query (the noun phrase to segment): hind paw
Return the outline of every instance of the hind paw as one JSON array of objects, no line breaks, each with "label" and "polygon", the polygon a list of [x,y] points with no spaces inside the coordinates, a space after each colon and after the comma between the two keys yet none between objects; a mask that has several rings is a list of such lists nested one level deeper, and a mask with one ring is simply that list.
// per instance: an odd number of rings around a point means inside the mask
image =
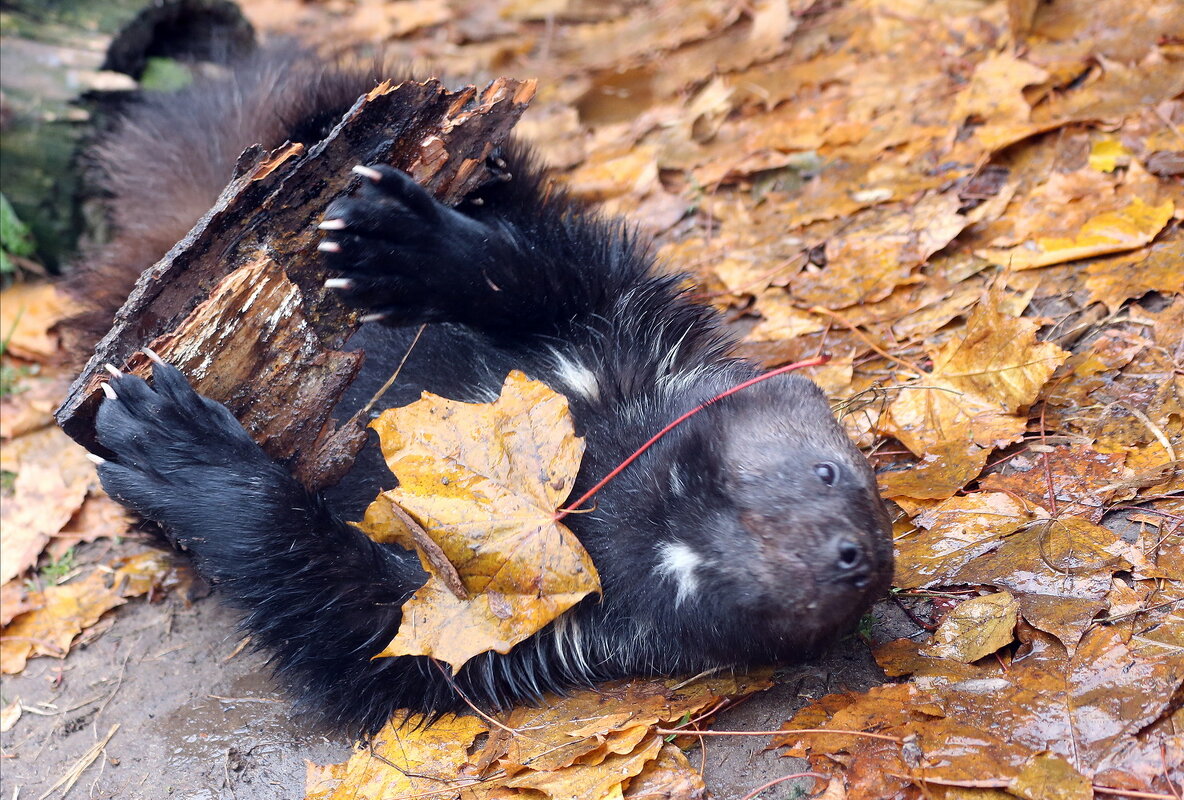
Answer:
[{"label": "hind paw", "polygon": [[96,460],[101,481],[108,494],[146,518],[172,526],[205,509],[233,508],[237,495],[250,488],[250,477],[271,461],[226,407],[197,393],[177,369],[158,361],[153,368],[153,385],[109,367],[112,377],[103,387],[105,396],[96,418],[96,438],[108,454]]}]

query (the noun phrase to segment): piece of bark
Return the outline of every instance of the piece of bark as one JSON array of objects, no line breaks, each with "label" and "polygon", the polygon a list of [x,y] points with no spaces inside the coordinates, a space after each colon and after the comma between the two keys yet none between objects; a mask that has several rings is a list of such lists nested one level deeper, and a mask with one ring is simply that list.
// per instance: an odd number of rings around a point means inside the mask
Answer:
[{"label": "piece of bark", "polygon": [[360,180],[349,171],[354,164],[387,163],[407,171],[445,203],[454,203],[491,178],[485,161],[505,139],[533,95],[534,83],[500,79],[479,91],[470,87],[451,93],[437,81],[383,84],[360,99],[325,140],[308,149],[288,144],[267,155],[257,148],[243,153],[237,174],[208,213],[161,261],[145,271],[55,417],[64,430],[87,448],[98,449],[93,430],[105,362],[142,374],[150,373],[148,360],[137,352],[146,344],[177,363],[208,397],[227,403],[271,456],[293,463],[297,476],[312,488],[332,483],[346,470],[365,438],[364,420],[356,416],[347,427],[334,432],[329,415],[359,366],[358,355],[338,352],[358,325],[358,312],[344,307],[323,284],[327,275],[314,248],[320,237],[316,226],[330,200],[355,188]]},{"label": "piece of bark", "polygon": [[[291,462],[295,471],[302,474],[314,468],[315,450],[303,446],[317,441],[324,423],[318,411],[341,394],[356,375],[364,354],[325,349],[302,312],[302,293],[274,260],[261,251],[254,261],[228,275],[179,327],[153,341],[150,348],[190,377],[195,389],[205,396],[216,397],[232,411],[256,441],[265,442],[271,456]],[[127,366],[142,372],[144,365],[134,357]],[[286,398],[281,409],[266,400],[272,397]],[[266,397],[257,395],[261,387],[266,387]]]}]

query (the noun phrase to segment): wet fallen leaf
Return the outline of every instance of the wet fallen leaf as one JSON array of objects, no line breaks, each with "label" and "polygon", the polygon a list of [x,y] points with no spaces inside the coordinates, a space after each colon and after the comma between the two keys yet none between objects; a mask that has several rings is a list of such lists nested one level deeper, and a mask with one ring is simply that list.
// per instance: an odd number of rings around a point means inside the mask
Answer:
[{"label": "wet fallen leaf", "polygon": [[0,524],[4,532],[0,539],[0,583],[6,583],[33,565],[50,539],[61,530],[80,508],[90,488],[98,485],[94,465],[85,458],[85,451],[55,427],[47,427],[16,439],[5,446],[4,469],[15,472],[12,493],[0,506]]},{"label": "wet fallen leaf", "polygon": [[1128,485],[1128,472],[1124,469],[1125,455],[1120,453],[1099,453],[1088,447],[1066,447],[1053,448],[1041,454],[1023,454],[1009,460],[1003,471],[986,476],[980,482],[981,488],[988,491],[1004,491],[1014,496],[1021,497],[1035,505],[1054,508],[1059,515],[1080,516],[1096,523],[1101,521],[1111,501],[1120,496],[1128,498],[1134,494],[1134,489]]},{"label": "wet fallen leaf", "polygon": [[992,551],[1015,532],[1043,516],[1045,512],[1010,494],[981,492],[947,499],[913,519],[914,530],[896,539],[896,569],[893,584],[903,588],[930,587],[947,580],[961,568],[978,557]]},{"label": "wet fallen leaf", "polygon": [[306,800],[377,800],[426,792],[435,797],[471,800],[548,797],[557,800],[615,797],[690,800],[704,796],[701,777],[676,748],[662,741],[652,728],[693,716],[727,696],[744,695],[768,687],[768,680],[758,678],[712,678],[689,681],[638,681],[609,683],[594,691],[580,691],[563,698],[549,697],[538,708],[519,708],[493,722],[472,716],[446,716],[425,730],[389,725],[376,736],[371,746],[360,745],[347,763],[322,767],[309,764]]},{"label": "wet fallen leaf", "polygon": [[1041,387],[1068,354],[1053,344],[1036,342],[1037,322],[1028,319],[1011,317],[989,304],[979,304],[972,313],[963,334],[950,340],[933,354],[933,370],[903,387],[882,421],[884,432],[897,438],[918,456],[958,448],[966,463],[975,465],[974,474],[983,466],[991,450],[1018,441],[1026,428],[1026,416],[1019,413],[1035,400]]},{"label": "wet fallen leaf", "polygon": [[1029,120],[1032,108],[1021,90],[1028,86],[1042,83],[1050,77],[1047,71],[1009,53],[1003,53],[990,56],[977,64],[970,82],[955,99],[955,117],[974,118],[986,121],[991,125]]},{"label": "wet fallen leaf", "polygon": [[511,729],[548,731],[546,737],[509,736],[504,732],[496,734],[487,747],[498,754],[499,760],[512,774],[524,768],[550,770],[595,760],[614,749],[612,738],[624,735],[631,744],[622,750],[627,752],[644,739],[649,728],[661,722],[672,722],[709,706],[722,696],[742,695],[767,687],[765,676],[758,673],[750,676],[708,678],[687,682],[638,681],[609,684],[594,692],[579,692],[550,707],[516,709],[504,720]]},{"label": "wet fallen leaf", "polygon": [[96,623],[105,612],[126,602],[119,592],[109,587],[105,576],[96,570],[84,577],[59,586],[52,586],[37,594],[40,607],[15,617],[0,633],[0,672],[11,674],[22,671],[28,658],[40,655],[48,655],[60,658],[65,656],[73,639],[86,628]]},{"label": "wet fallen leaf", "polygon": [[324,766],[308,763],[306,782],[306,800],[381,800],[385,798],[415,796],[422,794],[441,798],[458,797],[463,789],[473,787],[481,782],[481,775],[462,773],[462,766],[467,763],[468,750],[476,738],[488,730],[487,724],[477,717],[448,716],[424,730],[389,724],[364,745],[359,745],[347,763]]},{"label": "wet fallen leaf", "polygon": [[65,656],[78,636],[98,622],[105,612],[125,603],[128,598],[143,595],[159,585],[170,567],[170,558],[160,551],[149,551],[106,567],[94,568],[84,576],[60,585],[52,585],[42,590],[30,592],[27,603],[31,608],[17,614],[0,631],[0,672],[11,674],[22,671],[28,658],[45,655],[61,658]]},{"label": "wet fallen leaf", "polygon": [[20,614],[40,607],[38,598],[33,597],[24,582],[15,578],[0,586],[0,627],[6,626],[14,618]]},{"label": "wet fallen leaf", "polygon": [[1156,291],[1171,294],[1184,294],[1184,237],[1178,235],[1174,240],[1157,243],[1150,248],[1130,255],[1101,260],[1088,265],[1085,270],[1085,286],[1089,292],[1091,301],[1103,302],[1111,313],[1116,312],[1126,300],[1141,297],[1151,291]]},{"label": "wet fallen leaf", "polygon": [[79,509],[70,520],[53,538],[46,551],[51,559],[60,558],[66,550],[80,543],[94,541],[100,538],[113,538],[125,535],[131,527],[134,520],[130,513],[99,489],[93,489],[83,502]]},{"label": "wet fallen leaf", "polygon": [[826,268],[821,274],[801,277],[793,285],[794,294],[810,304],[836,309],[862,302],[883,299],[897,286],[909,279],[914,269],[947,245],[968,225],[970,220],[959,211],[963,201],[949,194],[931,194],[904,208],[878,207],[855,217],[847,222],[848,231],[826,242]]},{"label": "wet fallen leaf", "polygon": [[7,393],[0,397],[0,439],[10,440],[22,435],[53,424],[52,413],[60,403],[74,377],[73,370],[37,365],[35,371],[28,367],[14,367],[15,378]]},{"label": "wet fallen leaf", "polygon": [[627,752],[609,754],[592,769],[588,769],[578,764],[548,772],[530,770],[518,774],[506,781],[506,787],[539,791],[551,798],[602,798],[622,795],[624,786],[656,757],[662,745],[662,737],[651,734],[642,744]]},{"label": "wet fallen leaf", "polygon": [[52,328],[64,318],[77,311],[77,307],[53,284],[17,284],[0,291],[0,338],[6,342],[5,351],[25,359],[41,362],[50,360],[58,356],[60,341]]},{"label": "wet fallen leaf", "polygon": [[400,631],[380,656],[431,655],[458,668],[473,655],[490,650],[507,652],[588,594],[600,590],[595,566],[573,535],[555,519],[555,512],[569,494],[583,451],[583,441],[574,436],[566,399],[543,385],[512,372],[497,403],[463,404],[426,394],[419,402],[385,412],[375,423],[387,463],[398,478],[400,486],[375,502],[399,504],[420,522],[459,574],[468,597],[458,597],[429,558],[420,556],[430,580],[404,605]]},{"label": "wet fallen leaf", "polygon": [[641,771],[629,783],[622,796],[627,800],[704,800],[708,797],[707,788],[702,777],[679,748],[673,744],[665,743],[656,757],[645,765]]},{"label": "wet fallen leaf", "polygon": [[898,470],[880,475],[878,481],[882,494],[897,501],[940,500],[951,497],[979,475],[986,461],[986,451],[974,441],[934,444],[920,461],[903,470]]},{"label": "wet fallen leaf", "polygon": [[1015,270],[1032,269],[1084,258],[1131,250],[1149,243],[1163,228],[1174,213],[1175,207],[1170,200],[1157,205],[1150,205],[1136,197],[1132,203],[1120,211],[1104,213],[1087,221],[1074,237],[1044,237],[1007,250],[993,249],[979,250],[976,254],[996,264]]},{"label": "wet fallen leaf", "polygon": [[1009,590],[1018,602],[1023,616],[1031,624],[1058,637],[1071,650],[1103,608],[1114,572],[1146,567],[1146,558],[1137,548],[1114,532],[1079,517],[1037,520],[1019,529],[991,553],[980,556],[946,577],[948,583],[985,584]]},{"label": "wet fallen leaf", "polygon": [[1007,591],[968,600],[960,604],[938,627],[927,649],[929,655],[939,658],[947,658],[968,663],[988,655],[1011,643],[1019,607],[1014,598]]},{"label": "wet fallen leaf", "polygon": [[1094,793],[1089,780],[1065,759],[1052,752],[1041,752],[1032,757],[1008,784],[1009,792],[1025,800],[1092,800]]},{"label": "wet fallen leaf", "polygon": [[1134,477],[1130,484],[1142,496],[1159,496],[1184,490],[1184,473],[1175,462],[1184,451],[1184,378],[1176,366],[1184,332],[1184,298],[1176,297],[1170,305],[1155,313],[1142,308],[1138,315],[1148,323],[1139,328],[1150,337],[1127,335],[1100,338],[1089,353],[1080,358],[1073,372],[1076,380],[1060,384],[1049,393],[1048,425],[1093,439],[1096,452],[1126,455],[1124,465]]},{"label": "wet fallen leaf", "polygon": [[[1128,751],[1129,736],[1156,720],[1172,702],[1172,694],[1184,676],[1184,659],[1165,650],[1148,654],[1134,651],[1110,628],[1096,628],[1088,634],[1072,657],[1053,638],[1033,633],[1005,671],[989,659],[981,666],[922,656],[915,642],[901,642],[905,649],[912,648],[917,677],[906,683],[875,688],[865,693],[826,697],[798,713],[788,724],[790,728],[820,727],[840,731],[870,731],[896,737],[895,742],[848,735],[798,736],[788,732],[781,740],[790,755],[808,755],[815,770],[846,772],[848,783],[876,798],[912,798],[920,796],[909,786],[987,780],[997,787],[1033,787],[1042,775],[1051,782],[1038,797],[1060,796],[1047,792],[1080,792],[1081,780],[1092,781],[1106,759]],[[1132,790],[1166,792],[1163,763],[1151,755],[1154,764],[1136,764],[1134,759],[1106,776],[1113,781],[1120,775]],[[1172,735],[1165,730],[1153,736],[1162,748]],[[902,647],[889,648],[899,660]]]}]

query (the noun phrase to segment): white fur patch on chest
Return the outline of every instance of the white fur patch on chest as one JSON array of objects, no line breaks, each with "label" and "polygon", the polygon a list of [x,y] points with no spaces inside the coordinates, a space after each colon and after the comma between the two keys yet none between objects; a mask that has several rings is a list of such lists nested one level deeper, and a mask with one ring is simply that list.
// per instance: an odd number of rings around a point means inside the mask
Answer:
[{"label": "white fur patch on chest", "polygon": [[658,544],[659,561],[655,568],[655,574],[673,580],[676,586],[676,605],[681,603],[696,592],[698,588],[698,578],[694,571],[703,563],[703,558],[685,543],[675,541]]},{"label": "white fur patch on chest", "polygon": [[600,393],[599,383],[596,373],[586,366],[555,351],[554,358],[555,376],[572,392],[588,401],[599,401]]}]

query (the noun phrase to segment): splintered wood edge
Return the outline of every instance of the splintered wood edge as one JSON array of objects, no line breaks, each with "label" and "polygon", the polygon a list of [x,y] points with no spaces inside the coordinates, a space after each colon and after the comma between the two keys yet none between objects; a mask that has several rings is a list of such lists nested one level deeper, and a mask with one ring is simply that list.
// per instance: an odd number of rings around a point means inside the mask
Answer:
[{"label": "splintered wood edge", "polygon": [[[348,172],[354,162],[380,160],[408,170],[444,202],[456,202],[490,177],[484,161],[503,142],[535,93],[535,83],[502,78],[479,91],[472,87],[449,93],[438,81],[385,83],[360,98],[326,139],[307,149],[290,143],[268,153],[254,147],[241,158],[237,173],[212,208],[162,260],[146,270],[55,416],[65,432],[85,446],[94,447],[93,417],[99,402],[104,363],[119,364],[142,374],[149,373],[147,358],[137,353],[147,340],[167,359],[178,364],[206,393],[231,407],[273,457],[290,460],[306,483],[319,484],[318,472],[345,472],[365,438],[364,420],[355,419],[335,431],[328,416],[360,366],[361,356],[338,349],[357,326],[357,313],[342,306],[323,286],[324,272],[315,253],[315,221],[333,198],[349,192],[359,181]],[[300,298],[286,313],[273,313],[271,338],[284,340],[299,350],[276,370],[256,369],[234,388],[214,385],[208,379],[220,366],[195,357],[197,346],[181,339],[216,342],[222,329],[202,330],[241,308],[213,308],[213,297],[232,298],[225,283],[237,270],[258,270],[263,252]],[[271,380],[285,371],[294,376],[285,383],[295,392],[312,373],[317,386],[297,403],[274,394]],[[226,346],[254,348],[248,337],[236,336],[223,342],[220,359],[229,355]],[[260,322],[243,320],[234,329],[241,332]],[[272,363],[286,351],[281,346],[263,363]],[[344,381],[331,379],[340,369],[345,371]],[[309,347],[309,335],[317,340],[318,348]],[[292,326],[286,335],[277,329]]]}]

